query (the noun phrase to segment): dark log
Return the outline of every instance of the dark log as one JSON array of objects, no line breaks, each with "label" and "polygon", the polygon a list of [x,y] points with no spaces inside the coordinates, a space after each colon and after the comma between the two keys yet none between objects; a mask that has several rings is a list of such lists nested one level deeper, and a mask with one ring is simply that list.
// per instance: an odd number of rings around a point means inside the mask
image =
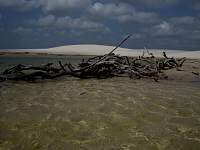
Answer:
[{"label": "dark log", "polygon": [[163,54],[164,58],[169,59],[164,51]]},{"label": "dark log", "polygon": [[0,82],[8,80],[17,80],[34,81],[38,79],[52,79],[63,76],[71,76],[83,79],[92,78],[108,78],[116,76],[128,76],[133,79],[148,78],[153,79],[157,82],[160,79],[167,79],[166,76],[163,76],[163,70],[175,68],[179,71],[186,59],[184,58],[179,59],[171,58],[167,57],[166,53],[163,51],[163,59],[154,57],[153,53],[150,53],[147,49],[147,52],[150,57],[144,57],[144,51],[142,57],[136,58],[130,61],[129,57],[116,55],[113,52],[131,36],[128,36],[106,55],[93,57],[86,60],[82,60],[78,65],[78,67],[68,64],[63,65],[61,61],[59,61],[59,67],[54,67],[52,62],[45,65],[38,66],[28,65],[28,66],[20,64],[16,66],[6,69],[0,76]]},{"label": "dark log", "polygon": [[73,70],[73,72],[79,72],[87,69],[91,67],[92,67],[98,63],[102,61],[106,58],[112,54],[113,54],[114,51],[119,47],[127,40],[133,35],[128,35],[124,40],[119,43],[116,47],[107,54],[105,55],[97,61],[88,66],[85,67],[80,69]]},{"label": "dark log", "polygon": [[63,69],[61,68],[49,67],[54,64],[51,64],[53,63],[41,66],[33,66],[31,65],[27,66],[20,64],[4,71],[3,74],[3,75],[15,73],[22,71],[29,70],[36,70],[50,72],[58,73]]},{"label": "dark log", "polygon": [[200,73],[196,72],[192,72],[194,75],[199,76],[200,76]]}]

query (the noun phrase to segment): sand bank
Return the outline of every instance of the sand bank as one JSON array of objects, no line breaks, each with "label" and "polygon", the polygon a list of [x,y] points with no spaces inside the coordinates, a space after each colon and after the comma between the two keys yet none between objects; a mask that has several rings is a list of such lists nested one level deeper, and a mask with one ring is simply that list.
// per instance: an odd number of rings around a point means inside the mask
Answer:
[{"label": "sand bank", "polygon": [[[7,50],[2,50],[2,52],[20,52],[36,53],[41,54],[39,53],[53,54],[72,55],[103,55],[107,53],[114,48],[113,46],[95,45],[70,45],[66,46],[63,46],[45,49],[25,49]],[[196,58],[200,58],[200,51],[196,51],[178,50],[170,50],[154,49],[150,49],[148,50],[154,54],[154,55],[158,57],[162,56],[162,52],[165,51],[169,57],[179,57]],[[119,48],[114,52],[117,54],[119,54],[123,56],[137,56],[142,55],[142,51],[143,53],[144,49],[133,49]]]}]

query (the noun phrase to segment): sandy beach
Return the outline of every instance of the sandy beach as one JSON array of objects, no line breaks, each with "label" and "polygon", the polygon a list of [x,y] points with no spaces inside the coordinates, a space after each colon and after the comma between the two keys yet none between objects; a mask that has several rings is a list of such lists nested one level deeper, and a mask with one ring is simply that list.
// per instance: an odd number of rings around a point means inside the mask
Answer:
[{"label": "sandy beach", "polygon": [[[125,77],[117,77],[105,79],[79,79],[67,76],[51,80],[39,80],[35,82],[13,81],[1,82],[0,87],[0,149],[18,149],[22,150],[33,149],[37,149],[41,150],[48,149],[52,150],[79,149],[96,150],[109,149],[132,149],[173,150],[178,149],[182,150],[195,149],[200,149],[200,118],[200,95],[199,91],[200,87],[200,77],[191,73],[194,72],[200,72],[199,59],[187,59],[180,71],[174,69],[165,71],[168,79],[156,82],[152,79],[141,79],[136,80]],[[34,55],[23,53],[26,55],[15,55],[6,55],[0,56],[0,71],[18,64],[33,65],[37,65],[46,64],[50,62],[58,64],[58,61],[69,62],[76,64],[85,58],[92,56]],[[77,54],[87,54],[94,55],[100,51],[99,55],[107,52],[113,47],[108,47],[107,51],[96,50],[95,53],[83,53],[83,45],[79,51],[71,48],[67,51],[65,47],[43,50],[34,50],[34,52],[47,52],[50,54],[76,54],[71,52],[77,52]],[[140,56],[142,51],[134,54]],[[179,56],[174,53],[171,53],[172,56]]]},{"label": "sandy beach", "polygon": [[200,150],[200,13],[200,0],[0,0],[0,150]]},{"label": "sandy beach", "polygon": [[[114,47],[114,46],[94,45],[66,45],[68,46],[63,46],[50,48],[46,49],[19,49],[11,50],[7,49],[5,50],[1,50],[1,53],[4,54],[12,53],[17,54],[23,53],[24,54],[39,54],[37,55],[46,54],[66,55],[102,55],[106,54],[111,51]],[[173,50],[153,49],[149,49],[148,48],[149,52],[153,53],[156,57],[160,57],[162,56],[162,52],[165,51],[169,57],[180,57],[195,58],[200,58],[200,51],[196,51],[178,50]],[[122,48],[118,48],[115,52],[116,54],[120,54],[122,56],[131,56],[135,57],[142,55],[143,51],[145,51],[145,49],[132,49]]]}]

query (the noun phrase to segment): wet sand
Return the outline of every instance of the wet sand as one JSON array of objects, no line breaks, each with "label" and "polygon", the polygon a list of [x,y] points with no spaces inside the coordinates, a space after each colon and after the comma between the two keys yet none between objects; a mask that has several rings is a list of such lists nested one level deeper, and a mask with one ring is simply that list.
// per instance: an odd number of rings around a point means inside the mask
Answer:
[{"label": "wet sand", "polygon": [[200,77],[194,75],[190,72],[200,72],[200,60],[187,60],[181,71],[171,70],[166,72],[168,79],[157,82],[151,79],[133,80],[127,78],[93,79],[82,80],[71,77],[65,77],[54,80],[38,81],[36,83],[18,82],[5,82],[0,85],[0,149],[18,149],[23,150],[32,149],[51,150],[80,149],[103,150],[118,149],[123,150],[127,149],[144,150],[195,150],[200,149]]}]

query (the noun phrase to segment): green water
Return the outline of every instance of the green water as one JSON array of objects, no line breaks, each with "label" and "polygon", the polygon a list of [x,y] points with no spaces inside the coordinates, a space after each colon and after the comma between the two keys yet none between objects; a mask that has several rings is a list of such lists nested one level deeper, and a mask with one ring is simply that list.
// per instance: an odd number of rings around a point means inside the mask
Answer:
[{"label": "green water", "polygon": [[178,150],[200,150],[200,82],[178,81],[171,80],[161,81],[157,83],[152,80],[131,80],[127,78],[96,79],[82,80],[70,77],[64,77],[55,80],[39,81],[37,83],[17,82],[5,82],[0,85],[0,149],[4,150],[71,150],[75,149],[92,150]]},{"label": "green water", "polygon": [[33,65],[38,65],[50,63],[55,63],[53,64],[58,65],[58,61],[62,61],[64,63],[62,64],[67,63],[76,64],[76,63],[81,61],[81,59],[86,57],[87,59],[87,56],[57,56],[53,55],[43,56],[13,56],[8,56],[4,55],[6,56],[0,56],[0,72],[7,68],[11,67],[18,64],[30,65],[35,64]]}]

